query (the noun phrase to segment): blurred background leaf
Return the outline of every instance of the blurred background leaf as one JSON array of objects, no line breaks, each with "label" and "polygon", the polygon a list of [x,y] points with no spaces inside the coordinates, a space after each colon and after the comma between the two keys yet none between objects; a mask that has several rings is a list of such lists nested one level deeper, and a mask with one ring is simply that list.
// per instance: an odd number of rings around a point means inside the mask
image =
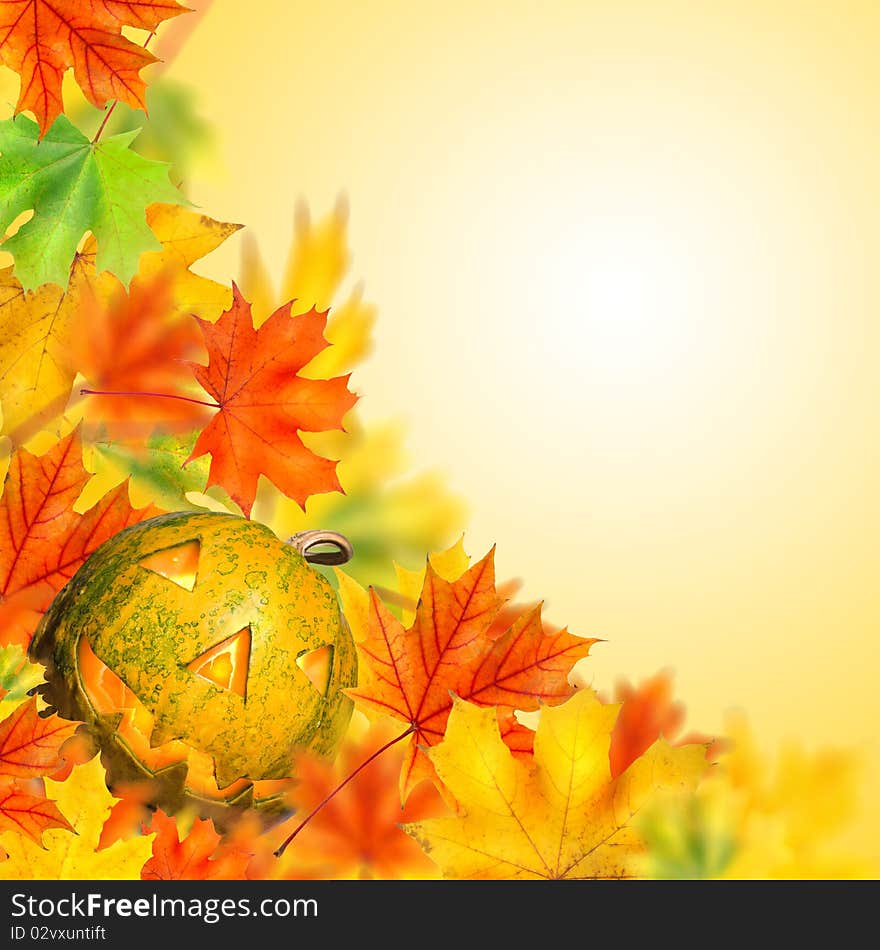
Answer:
[{"label": "blurred background leaf", "polygon": [[[133,150],[150,159],[169,163],[171,181],[185,190],[187,184],[192,178],[197,162],[211,159],[214,154],[216,139],[213,127],[199,115],[197,95],[194,88],[161,75],[149,85],[146,92],[147,113],[121,103],[116,106],[103,134],[107,136],[137,129],[141,130],[132,146]],[[104,110],[96,109],[80,97],[68,111],[71,120],[91,139],[104,117]]]},{"label": "blurred background leaf", "polygon": [[753,730],[742,714],[729,716],[725,739],[717,762],[694,795],[666,798],[644,813],[638,826],[649,848],[644,873],[653,878],[819,879],[875,877],[879,871],[866,855],[839,841],[858,817],[859,806],[857,790],[862,780],[862,765],[856,751],[835,747],[809,752],[798,742],[785,743],[773,760],[759,754]]}]

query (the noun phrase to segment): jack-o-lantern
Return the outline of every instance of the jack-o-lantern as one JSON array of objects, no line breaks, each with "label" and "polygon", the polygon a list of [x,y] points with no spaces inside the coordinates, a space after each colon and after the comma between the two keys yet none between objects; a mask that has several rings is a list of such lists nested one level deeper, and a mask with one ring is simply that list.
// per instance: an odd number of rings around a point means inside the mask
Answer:
[{"label": "jack-o-lantern", "polygon": [[226,514],[182,512],[157,517],[128,528],[99,547],[58,594],[43,619],[31,645],[31,656],[47,666],[45,699],[65,717],[83,721],[101,749],[109,783],[150,782],[152,801],[169,811],[194,803],[200,812],[222,820],[230,808],[253,807],[271,814],[282,809],[281,792],[295,746],[326,754],[331,753],[345,731],[353,706],[342,690],[356,684],[356,649],[331,585],[305,560],[340,564],[351,551],[309,555],[310,544],[333,538],[341,550],[345,539],[320,532],[309,532],[297,547],[281,541],[264,525]]}]

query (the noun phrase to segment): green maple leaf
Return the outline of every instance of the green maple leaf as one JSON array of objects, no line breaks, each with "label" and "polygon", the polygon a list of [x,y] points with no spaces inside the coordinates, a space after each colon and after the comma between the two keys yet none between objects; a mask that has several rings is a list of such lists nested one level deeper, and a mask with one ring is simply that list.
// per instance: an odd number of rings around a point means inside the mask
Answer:
[{"label": "green maple leaf", "polygon": [[140,130],[129,131],[92,143],[62,114],[40,141],[38,124],[21,114],[0,124],[0,232],[4,231],[22,212],[33,211],[33,217],[2,245],[15,256],[15,274],[26,290],[51,282],[66,287],[72,258],[83,235],[91,230],[97,242],[97,271],[109,270],[127,284],[137,270],[140,253],[162,248],[145,221],[146,205],[156,202],[188,204],[168,178],[168,165],[146,159],[128,148]]},{"label": "green maple leaf", "polygon": [[43,669],[40,665],[30,663],[19,645],[0,646],[0,722],[24,701],[29,690],[43,682]]},{"label": "green maple leaf", "polygon": [[94,449],[137,487],[149,492],[152,501],[170,511],[194,508],[185,496],[187,492],[204,492],[207,482],[209,463],[207,458],[199,458],[184,469],[183,464],[191,453],[197,433],[193,432],[184,436],[160,433],[150,437],[143,449],[110,443],[96,442]]}]

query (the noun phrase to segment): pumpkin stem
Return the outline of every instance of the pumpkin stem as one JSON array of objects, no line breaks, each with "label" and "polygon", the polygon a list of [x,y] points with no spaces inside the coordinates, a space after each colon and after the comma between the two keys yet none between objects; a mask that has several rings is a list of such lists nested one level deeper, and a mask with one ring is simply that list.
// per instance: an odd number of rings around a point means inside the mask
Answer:
[{"label": "pumpkin stem", "polygon": [[411,734],[415,728],[415,724],[411,724],[405,731],[382,746],[374,752],[366,759],[324,798],[299,824],[274,852],[276,857],[280,857],[295,838],[306,826],[335,796],[339,792],[373,761],[390,748]]},{"label": "pumpkin stem", "polygon": [[[286,543],[291,545],[310,563],[325,565],[338,565],[346,563],[355,555],[351,542],[343,535],[335,531],[320,529],[300,531],[289,538]],[[325,549],[327,545],[333,548],[329,551]]]}]

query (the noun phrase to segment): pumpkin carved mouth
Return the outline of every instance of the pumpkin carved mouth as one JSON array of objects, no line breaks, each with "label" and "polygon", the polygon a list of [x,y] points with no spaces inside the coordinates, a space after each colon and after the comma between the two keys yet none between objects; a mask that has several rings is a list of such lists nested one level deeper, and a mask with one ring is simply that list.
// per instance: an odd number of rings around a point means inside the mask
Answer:
[{"label": "pumpkin carved mouth", "polygon": [[248,625],[203,653],[187,664],[187,669],[196,675],[223,689],[229,690],[247,700],[247,684],[251,643],[251,629]]},{"label": "pumpkin carved mouth", "polygon": [[81,638],[78,650],[80,670],[87,685],[87,691],[97,713],[103,716],[121,715],[116,730],[117,740],[127,746],[129,752],[153,774],[173,766],[187,764],[186,784],[193,792],[206,799],[221,802],[235,798],[248,788],[252,788],[255,799],[276,798],[291,785],[290,779],[252,781],[241,778],[222,788],[217,785],[213,757],[176,738],[153,746],[154,717],[125,683],[97,657],[86,639]]}]

